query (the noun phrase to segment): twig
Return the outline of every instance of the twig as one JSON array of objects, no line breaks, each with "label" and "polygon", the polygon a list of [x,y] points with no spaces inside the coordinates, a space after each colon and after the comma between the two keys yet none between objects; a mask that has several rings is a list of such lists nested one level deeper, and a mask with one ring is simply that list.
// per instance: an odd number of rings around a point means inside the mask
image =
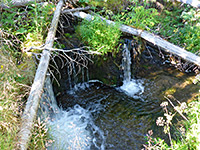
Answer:
[{"label": "twig", "polygon": [[189,120],[177,109],[168,97],[164,96],[164,98],[166,98],[172,106],[184,119],[189,122]]},{"label": "twig", "polygon": [[96,51],[92,51],[82,50],[85,48],[91,48],[86,46],[83,47],[72,49],[67,50],[54,48],[50,48],[43,46],[39,46],[41,47],[32,47],[24,51],[27,52],[34,49],[41,50],[48,49],[46,50],[54,51],[65,52],[66,53],[70,52],[79,51],[84,52],[90,54],[94,54],[101,55],[101,53]]}]

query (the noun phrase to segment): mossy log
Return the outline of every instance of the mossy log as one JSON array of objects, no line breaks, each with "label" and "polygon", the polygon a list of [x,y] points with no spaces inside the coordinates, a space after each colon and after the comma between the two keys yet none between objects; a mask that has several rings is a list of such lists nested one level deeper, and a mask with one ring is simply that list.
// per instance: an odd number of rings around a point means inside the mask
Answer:
[{"label": "mossy log", "polygon": [[18,134],[18,140],[19,138],[18,145],[18,149],[22,150],[26,150],[28,146],[28,144],[30,140],[31,135],[31,131],[33,127],[34,121],[36,117],[38,108],[39,106],[41,96],[43,92],[43,88],[47,71],[49,63],[50,57],[50,52],[48,49],[48,48],[52,48],[54,41],[55,36],[60,15],[63,4],[64,3],[63,0],[60,0],[58,4],[57,5],[56,10],[54,13],[54,14],[51,26],[48,33],[45,45],[45,48],[47,49],[43,50],[43,52],[37,70],[33,84],[27,101],[26,106],[21,119],[22,119],[22,121],[19,133]]},{"label": "mossy log", "polygon": [[[148,32],[140,29],[136,29],[126,25],[120,25],[119,27],[122,32],[134,35],[134,36],[138,36],[151,43],[159,47],[167,52],[171,53],[180,57],[187,61],[191,62],[199,66],[200,66],[200,57],[188,51],[165,40],[158,36]],[[83,12],[76,12],[72,14],[75,16],[90,21],[92,20],[94,16],[87,14]],[[116,24],[116,23],[110,20],[104,19],[106,18],[101,17],[101,19],[106,21],[107,24]]]}]

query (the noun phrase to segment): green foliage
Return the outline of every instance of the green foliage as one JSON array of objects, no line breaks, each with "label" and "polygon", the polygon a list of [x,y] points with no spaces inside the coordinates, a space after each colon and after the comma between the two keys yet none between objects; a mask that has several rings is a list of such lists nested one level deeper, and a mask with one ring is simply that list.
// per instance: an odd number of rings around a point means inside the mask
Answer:
[{"label": "green foliage", "polygon": [[200,19],[200,11],[196,9],[193,8],[189,9],[188,8],[183,11],[182,9],[177,9],[175,7],[173,11],[169,11],[167,10],[163,11],[161,15],[157,17],[157,19],[159,23],[159,25],[157,29],[155,29],[155,33],[158,34],[162,35],[163,37],[176,45],[178,45],[194,53],[198,51],[199,51],[200,47],[200,31],[199,33],[200,27],[200,23],[199,25]]},{"label": "green foliage", "polygon": [[119,12],[123,10],[130,2],[129,0],[79,0],[79,3],[84,4],[90,5],[94,7],[94,8],[101,7],[107,10],[109,10],[115,12]]},{"label": "green foliage", "polygon": [[130,10],[124,10],[123,12],[119,13],[115,16],[113,16],[113,18],[114,20],[124,24],[132,26],[139,29],[143,29],[150,30],[150,28],[153,28],[157,22],[157,20],[155,18],[156,15],[158,15],[158,13],[156,9],[152,8],[147,9],[145,8],[147,4],[145,2],[144,5],[140,5],[139,3],[135,3],[135,5],[132,5],[126,8]]},{"label": "green foliage", "polygon": [[[28,47],[30,42],[36,43],[40,43],[34,46],[38,46],[43,43],[44,38],[46,35],[49,23],[51,22],[52,15],[51,15],[53,8],[54,10],[55,5],[50,3],[45,3],[42,5],[36,3],[31,5],[27,6],[28,11],[23,9],[12,8],[12,13],[5,11],[0,15],[1,25],[2,31],[7,34],[5,34],[5,37],[10,40],[11,40],[13,44],[17,47],[21,47],[21,49],[17,49],[17,51],[23,50]],[[33,36],[36,35],[38,36]]]},{"label": "green foliage", "polygon": [[113,53],[117,50],[116,46],[118,45],[119,39],[121,35],[121,33],[119,29],[118,29],[116,25],[107,25],[106,22],[97,17],[95,17],[91,22],[85,21],[83,21],[81,25],[77,28],[77,33],[81,35],[82,40],[97,51],[103,53],[101,54],[106,54],[109,52],[113,52]]}]

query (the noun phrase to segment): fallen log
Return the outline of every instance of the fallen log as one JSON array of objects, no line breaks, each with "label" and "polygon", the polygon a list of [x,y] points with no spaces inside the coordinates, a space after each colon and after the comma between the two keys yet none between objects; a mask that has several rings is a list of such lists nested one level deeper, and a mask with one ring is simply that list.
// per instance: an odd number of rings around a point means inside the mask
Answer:
[{"label": "fallen log", "polygon": [[0,7],[4,9],[8,8],[12,7],[10,8],[16,7],[20,7],[25,6],[29,4],[34,3],[44,2],[46,0],[13,0],[7,3],[2,3],[1,2]]},{"label": "fallen log", "polygon": [[[187,51],[184,49],[169,42],[161,38],[160,37],[146,31],[140,29],[136,29],[126,25],[120,25],[119,27],[122,32],[134,35],[134,36],[138,36],[151,43],[161,48],[167,52],[171,53],[180,57],[187,61],[191,62],[199,66],[200,66],[200,57],[192,53]],[[93,15],[87,14],[83,12],[74,12],[73,15],[80,18],[85,19],[89,21],[91,21],[94,17]],[[104,19],[106,18],[101,17],[101,19],[106,21],[106,23],[110,25],[110,24],[115,25],[116,23],[110,20]]]},{"label": "fallen log", "polygon": [[194,7],[200,8],[200,1],[198,0],[175,0],[182,3],[188,4]]},{"label": "fallen log", "polygon": [[31,131],[33,127],[34,121],[36,117],[37,112],[40,101],[41,96],[43,92],[43,88],[45,80],[46,74],[48,68],[50,57],[50,52],[48,49],[48,48],[52,48],[54,41],[55,36],[60,15],[61,13],[61,9],[63,5],[63,0],[60,0],[58,4],[57,5],[56,10],[54,13],[54,14],[51,26],[49,30],[45,44],[46,49],[44,50],[38,66],[33,84],[27,101],[26,106],[21,119],[22,121],[19,133],[18,134],[18,140],[19,138],[18,145],[18,149],[25,150],[27,149],[29,141],[30,141],[31,133]]},{"label": "fallen log", "polygon": [[87,6],[88,7],[80,8],[68,9],[64,9],[62,12],[62,14],[72,13],[73,12],[82,11],[91,9],[91,7]]}]

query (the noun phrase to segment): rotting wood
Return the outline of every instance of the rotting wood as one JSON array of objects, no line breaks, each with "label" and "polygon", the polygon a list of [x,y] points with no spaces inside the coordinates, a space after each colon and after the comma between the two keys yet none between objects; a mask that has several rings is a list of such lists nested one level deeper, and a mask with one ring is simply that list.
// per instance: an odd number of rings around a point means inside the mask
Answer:
[{"label": "rotting wood", "polygon": [[50,52],[51,51],[47,50],[48,48],[52,48],[54,41],[55,36],[60,15],[61,13],[61,9],[63,5],[63,0],[60,0],[56,7],[56,12],[55,10],[51,26],[48,33],[45,45],[46,48],[43,52],[40,62],[37,69],[34,81],[27,101],[26,106],[21,119],[22,119],[22,121],[19,133],[18,134],[18,140],[19,138],[18,148],[21,150],[26,150],[28,146],[28,144],[30,140],[31,135],[31,131],[33,127],[34,121],[36,117],[37,112],[39,105],[40,99],[43,91],[44,81],[45,83],[45,78],[49,63],[50,57]]},{"label": "rotting wood", "polygon": [[[125,33],[131,34],[135,36],[138,36],[151,43],[157,46],[158,46],[167,52],[171,53],[180,57],[187,61],[191,62],[199,66],[200,66],[200,57],[192,53],[187,51],[184,49],[169,42],[161,38],[160,37],[146,31],[140,29],[136,29],[126,25],[119,25],[120,30]],[[77,12],[73,13],[74,16],[91,21],[94,17],[93,15],[87,14],[83,12]],[[115,25],[116,24],[114,21],[108,20],[102,17],[101,18],[101,19],[106,21],[106,23],[110,25],[111,24]]]}]

